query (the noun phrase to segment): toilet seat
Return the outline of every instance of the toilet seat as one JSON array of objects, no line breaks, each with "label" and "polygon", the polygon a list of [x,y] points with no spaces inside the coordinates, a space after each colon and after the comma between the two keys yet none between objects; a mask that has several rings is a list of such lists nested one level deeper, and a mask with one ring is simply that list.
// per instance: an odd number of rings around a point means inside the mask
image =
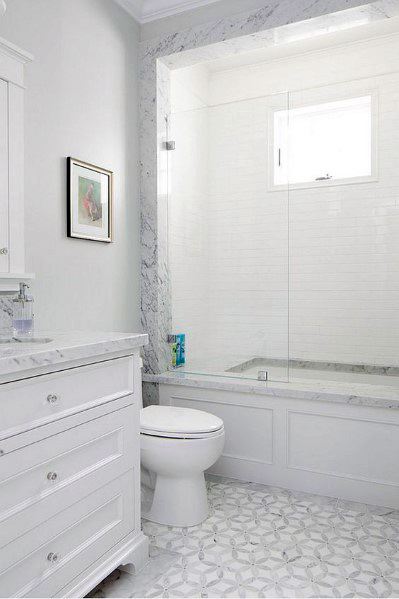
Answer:
[{"label": "toilet seat", "polygon": [[140,420],[141,424],[141,433],[145,435],[169,438],[182,439],[202,439],[215,437],[220,435],[224,430],[223,421],[216,416],[200,410],[170,406],[149,406],[141,410]]},{"label": "toilet seat", "polygon": [[199,434],[191,433],[185,433],[181,432],[177,433],[164,432],[160,431],[153,431],[145,429],[140,431],[141,435],[166,438],[173,439],[206,439],[215,437],[219,436],[223,432],[224,434],[224,427],[223,427],[217,431],[206,433],[197,433]]}]

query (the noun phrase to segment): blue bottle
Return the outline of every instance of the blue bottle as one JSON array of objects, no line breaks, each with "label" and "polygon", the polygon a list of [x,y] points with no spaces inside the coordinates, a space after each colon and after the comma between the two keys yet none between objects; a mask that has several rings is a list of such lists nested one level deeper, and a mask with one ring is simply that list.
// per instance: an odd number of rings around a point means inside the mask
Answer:
[{"label": "blue bottle", "polygon": [[185,363],[185,334],[180,334],[176,335],[176,340],[178,348],[177,355],[176,365],[179,366],[183,366]]}]

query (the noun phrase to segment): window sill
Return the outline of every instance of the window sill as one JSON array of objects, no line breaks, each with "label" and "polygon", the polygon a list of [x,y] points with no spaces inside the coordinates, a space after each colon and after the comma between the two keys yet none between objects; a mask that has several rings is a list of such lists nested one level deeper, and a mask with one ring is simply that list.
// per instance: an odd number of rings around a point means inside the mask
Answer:
[{"label": "window sill", "polygon": [[268,191],[290,191],[306,189],[321,188],[350,185],[355,185],[373,183],[377,183],[380,179],[376,176],[371,176],[369,177],[358,177],[343,179],[332,179],[300,183],[281,185],[269,185]]}]

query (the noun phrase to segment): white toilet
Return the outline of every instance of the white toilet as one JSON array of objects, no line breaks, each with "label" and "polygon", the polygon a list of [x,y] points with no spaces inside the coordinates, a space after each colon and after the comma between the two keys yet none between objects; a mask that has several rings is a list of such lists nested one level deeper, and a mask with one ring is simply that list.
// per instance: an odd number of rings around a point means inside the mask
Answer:
[{"label": "white toilet", "polygon": [[221,455],[224,446],[225,436],[223,421],[214,415],[198,410],[167,406],[150,406],[141,410],[141,466],[149,471],[154,487],[153,501],[149,509],[142,514],[144,518],[157,523],[180,527],[194,526],[202,522],[208,515],[208,505],[204,471],[213,465]]}]

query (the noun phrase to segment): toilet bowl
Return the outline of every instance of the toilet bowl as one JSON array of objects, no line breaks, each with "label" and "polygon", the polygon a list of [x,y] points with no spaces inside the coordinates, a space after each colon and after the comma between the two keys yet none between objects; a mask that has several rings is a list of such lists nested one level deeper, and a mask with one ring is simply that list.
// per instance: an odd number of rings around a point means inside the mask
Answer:
[{"label": "toilet bowl", "polygon": [[214,415],[198,410],[167,406],[150,406],[141,410],[141,459],[142,467],[149,471],[150,479],[154,481],[154,491],[152,503],[142,514],[145,519],[162,524],[180,527],[196,526],[208,517],[208,504],[204,472],[218,460],[224,447],[225,435],[223,421]]}]

